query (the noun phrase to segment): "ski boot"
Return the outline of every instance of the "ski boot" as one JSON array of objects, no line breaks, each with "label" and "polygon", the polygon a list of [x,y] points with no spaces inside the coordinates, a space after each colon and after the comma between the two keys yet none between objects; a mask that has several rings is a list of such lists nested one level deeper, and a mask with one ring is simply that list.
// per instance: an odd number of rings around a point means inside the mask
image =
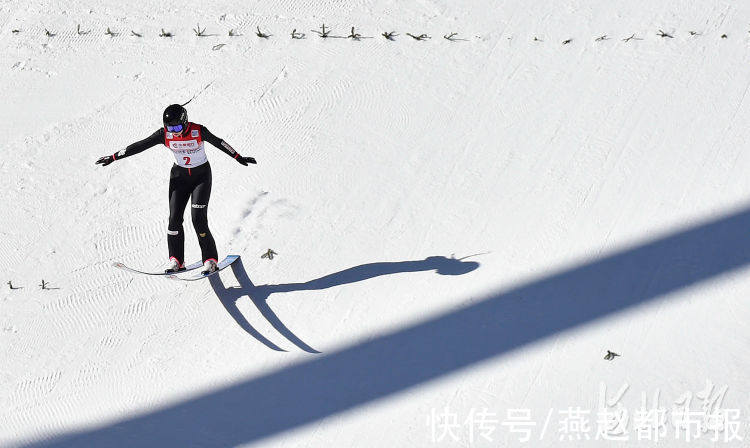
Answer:
[{"label": "ski boot", "polygon": [[165,269],[165,273],[174,273],[178,272],[183,271],[185,270],[185,266],[178,261],[175,257],[171,257]]},{"label": "ski boot", "polygon": [[200,272],[204,275],[207,275],[216,271],[217,271],[217,261],[214,259],[207,259],[209,260],[205,260],[202,271]]}]

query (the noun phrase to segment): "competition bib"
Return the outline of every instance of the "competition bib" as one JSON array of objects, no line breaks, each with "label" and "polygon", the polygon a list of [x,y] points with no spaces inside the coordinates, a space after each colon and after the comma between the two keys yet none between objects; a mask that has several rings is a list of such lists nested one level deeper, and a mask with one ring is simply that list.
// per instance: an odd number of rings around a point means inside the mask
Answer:
[{"label": "competition bib", "polygon": [[208,161],[207,158],[202,138],[200,134],[200,126],[193,123],[188,123],[188,132],[181,136],[169,132],[165,132],[165,144],[173,153],[177,165],[186,168],[196,167]]}]

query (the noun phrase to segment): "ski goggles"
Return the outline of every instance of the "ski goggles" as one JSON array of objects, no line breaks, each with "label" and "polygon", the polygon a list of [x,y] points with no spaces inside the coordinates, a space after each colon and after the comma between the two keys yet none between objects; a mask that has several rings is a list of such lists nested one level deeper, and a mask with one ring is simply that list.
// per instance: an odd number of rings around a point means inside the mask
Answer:
[{"label": "ski goggles", "polygon": [[170,132],[182,132],[185,127],[181,124],[177,124],[179,125],[171,126],[166,126],[167,131]]}]

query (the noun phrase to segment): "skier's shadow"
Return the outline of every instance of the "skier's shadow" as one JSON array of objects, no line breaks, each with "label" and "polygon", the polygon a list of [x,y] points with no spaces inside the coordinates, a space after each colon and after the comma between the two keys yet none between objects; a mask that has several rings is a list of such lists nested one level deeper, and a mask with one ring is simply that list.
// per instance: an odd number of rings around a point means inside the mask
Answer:
[{"label": "skier's shadow", "polygon": [[209,278],[211,285],[224,307],[241,328],[271,349],[278,351],[285,351],[264,336],[253,327],[242,314],[235,302],[247,295],[260,312],[277,331],[302,350],[311,353],[320,353],[301,340],[288,328],[283,323],[268,305],[267,300],[271,294],[299,291],[320,290],[391,274],[429,271],[433,270],[440,275],[462,275],[473,271],[479,267],[479,263],[471,261],[464,261],[466,257],[461,259],[433,256],[423,260],[396,262],[382,262],[361,265],[303,283],[256,286],[249,277],[242,263],[241,258],[232,264],[232,269],[236,278],[239,282],[239,287],[226,288],[218,275]]}]

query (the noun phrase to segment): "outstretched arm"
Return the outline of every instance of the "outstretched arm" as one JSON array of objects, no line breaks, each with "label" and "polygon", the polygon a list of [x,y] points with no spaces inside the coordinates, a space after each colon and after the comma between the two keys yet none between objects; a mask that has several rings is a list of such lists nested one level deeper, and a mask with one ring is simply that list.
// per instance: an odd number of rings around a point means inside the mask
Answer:
[{"label": "outstretched arm", "polygon": [[249,164],[257,164],[256,160],[252,157],[243,157],[237,152],[226,142],[213,134],[203,125],[201,134],[204,140],[208,142],[228,155],[236,160],[241,164],[245,166]]},{"label": "outstretched arm", "polygon": [[108,156],[100,157],[95,164],[99,164],[106,166],[113,162],[122,158],[134,155],[154,146],[164,143],[164,129],[160,127],[160,129],[144,139],[134,143],[114,154]]}]

